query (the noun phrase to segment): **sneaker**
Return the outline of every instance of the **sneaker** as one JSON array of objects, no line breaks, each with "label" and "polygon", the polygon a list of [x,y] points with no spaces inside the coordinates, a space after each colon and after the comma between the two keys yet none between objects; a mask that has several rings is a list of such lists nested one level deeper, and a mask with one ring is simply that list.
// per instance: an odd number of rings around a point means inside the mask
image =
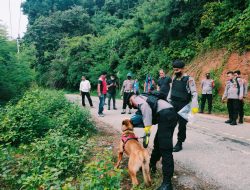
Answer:
[{"label": "sneaker", "polygon": [[129,110],[128,114],[132,114],[131,110]]},{"label": "sneaker", "polygon": [[104,114],[102,113],[97,115],[100,117],[104,117]]},{"label": "sneaker", "polygon": [[237,125],[236,121],[233,121],[229,124],[232,125]]},{"label": "sneaker", "polygon": [[126,112],[127,111],[122,111],[121,114],[125,114]]},{"label": "sneaker", "polygon": [[114,108],[112,109],[117,110],[117,108]]}]

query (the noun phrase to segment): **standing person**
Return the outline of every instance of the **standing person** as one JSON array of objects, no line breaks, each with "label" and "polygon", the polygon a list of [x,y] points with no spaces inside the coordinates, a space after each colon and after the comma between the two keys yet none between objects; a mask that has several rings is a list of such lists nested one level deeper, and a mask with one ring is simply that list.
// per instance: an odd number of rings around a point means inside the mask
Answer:
[{"label": "standing person", "polygon": [[116,99],[116,93],[117,83],[115,79],[115,76],[113,75],[111,75],[110,80],[109,79],[107,83],[108,91],[108,110],[110,110],[110,102],[112,98],[113,102],[113,109],[116,110],[117,110],[116,106],[116,102],[115,97]]},{"label": "standing person", "polygon": [[240,106],[240,101],[244,100],[243,99],[243,84],[240,78],[236,78],[235,79],[234,74],[232,71],[228,71],[230,72],[227,72],[227,80],[228,78],[225,89],[222,99],[223,102],[227,97],[227,105],[229,116],[229,120],[225,121],[225,123],[227,123],[231,125],[237,125],[237,121],[236,123],[238,117]]},{"label": "standing person", "polygon": [[159,71],[159,75],[160,75],[159,79],[157,83],[157,91],[158,91],[162,94],[167,98],[168,92],[169,94],[170,87],[170,83],[171,85],[172,79],[168,76],[166,76],[164,71],[162,70],[164,69],[160,69]]},{"label": "standing person", "polygon": [[200,113],[203,113],[206,101],[207,99],[208,103],[208,113],[211,114],[212,108],[212,91],[214,87],[214,80],[210,79],[210,73],[206,73],[206,79],[203,79],[201,83],[202,93],[201,104],[201,108]]},{"label": "standing person", "polygon": [[147,93],[152,91],[155,90],[155,82],[150,75],[149,73],[146,77],[146,79],[144,85],[144,92]]},{"label": "standing person", "polygon": [[85,79],[87,78],[84,76],[82,76],[82,80],[80,84],[79,90],[80,92],[81,97],[82,95],[82,106],[85,107],[85,96],[86,96],[91,107],[93,107],[92,98],[91,100],[90,94],[91,86],[89,81]]},{"label": "standing person", "polygon": [[137,94],[137,96],[140,92],[139,87],[139,83],[138,79],[135,79],[134,81],[133,90],[134,94]]},{"label": "standing person", "polygon": [[[198,111],[198,94],[197,94],[195,82],[193,78],[184,73],[184,69],[185,65],[183,61],[179,60],[175,60],[172,64],[175,76],[174,76],[171,88],[168,97],[168,101],[170,101],[174,107],[177,113],[179,111],[191,101],[192,101],[191,105],[193,113],[194,111],[195,113],[197,109]],[[178,131],[178,139],[177,143],[173,149],[174,152],[178,152],[182,150],[182,143],[185,141],[186,137],[186,128],[187,122],[185,119],[178,115],[178,124],[179,122]]]},{"label": "standing person", "polygon": [[234,70],[234,75],[237,80],[236,83],[239,79],[239,82],[240,80],[243,86],[243,99],[241,100],[239,100],[239,123],[242,124],[244,120],[244,98],[248,97],[247,96],[248,90],[248,85],[246,80],[242,78],[241,79],[241,74],[240,70],[236,70],[235,72]]},{"label": "standing person", "polygon": [[[130,94],[134,92],[133,91],[134,80],[132,80],[132,74],[129,72],[127,75],[127,80],[124,80],[121,90],[121,96],[123,96],[123,112],[122,110],[121,114],[125,114],[126,112],[127,100]],[[129,106],[129,112],[127,113],[131,114],[131,108],[133,108]]]},{"label": "standing person", "polygon": [[100,77],[99,76],[98,82],[97,89],[99,100],[99,106],[98,113],[99,117],[104,117],[103,110],[104,110],[103,106],[104,108],[104,100],[107,93],[107,88],[106,77],[107,73],[105,72],[104,71]]},{"label": "standing person", "polygon": [[150,164],[150,168],[152,173],[156,173],[156,164],[162,157],[162,167],[163,181],[161,185],[157,190],[172,190],[172,178],[174,170],[173,149],[173,135],[175,127],[177,123],[177,115],[172,105],[166,101],[161,99],[156,100],[157,108],[153,109],[147,102],[148,97],[141,95],[131,95],[128,102],[129,105],[138,110],[135,115],[131,117],[131,121],[134,126],[138,125],[145,126],[144,129],[146,135],[149,133],[154,119],[154,115],[157,115],[157,119],[156,122],[158,126],[157,132],[154,141],[154,148],[151,155]]}]

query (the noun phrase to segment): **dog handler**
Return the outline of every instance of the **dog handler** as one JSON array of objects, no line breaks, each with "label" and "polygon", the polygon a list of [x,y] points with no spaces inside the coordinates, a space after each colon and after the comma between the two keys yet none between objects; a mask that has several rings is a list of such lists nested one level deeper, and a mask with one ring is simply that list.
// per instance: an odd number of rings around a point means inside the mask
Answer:
[{"label": "dog handler", "polygon": [[[162,156],[162,164],[163,182],[157,190],[172,190],[172,184],[171,179],[173,175],[174,170],[173,149],[173,135],[174,129],[177,123],[177,114],[174,109],[172,105],[165,101],[161,99],[157,100],[157,114],[153,114],[152,109],[147,101],[148,97],[141,95],[137,95],[131,94],[129,98],[127,103],[134,108],[137,109],[136,115],[132,116],[131,121],[134,127],[139,127],[135,125],[145,124],[144,130],[146,134],[149,134],[153,119],[153,115],[157,116],[158,129],[154,141],[154,149],[153,149],[150,161],[150,166],[152,173],[156,172],[156,164]],[[141,118],[141,122],[138,122],[138,118]]]}]

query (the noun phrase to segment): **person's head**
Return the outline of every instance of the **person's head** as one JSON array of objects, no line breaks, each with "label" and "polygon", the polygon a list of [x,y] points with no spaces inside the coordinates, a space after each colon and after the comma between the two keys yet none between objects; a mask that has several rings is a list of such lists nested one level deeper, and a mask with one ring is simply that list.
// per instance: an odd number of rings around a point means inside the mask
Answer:
[{"label": "person's head", "polygon": [[127,97],[127,101],[126,99],[127,103],[127,104],[129,107],[133,107],[134,109],[138,109],[137,105],[134,101],[135,95],[134,93],[130,93]]},{"label": "person's head", "polygon": [[161,78],[165,77],[165,73],[163,69],[160,69],[159,72],[160,78]]},{"label": "person's head", "polygon": [[227,78],[228,80],[232,80],[234,77],[234,73],[232,71],[228,71],[227,74]]},{"label": "person's head", "polygon": [[103,71],[101,76],[104,80],[106,78],[107,72],[105,71]]},{"label": "person's head", "polygon": [[132,77],[132,73],[129,72],[127,75],[127,79],[130,80]]},{"label": "person's head", "polygon": [[236,77],[240,77],[241,74],[240,70],[236,70],[235,72],[234,70],[234,76]]},{"label": "person's head", "polygon": [[206,73],[205,75],[207,79],[210,79],[210,73]]},{"label": "person's head", "polygon": [[184,71],[185,63],[183,61],[179,60],[175,60],[175,62],[174,60],[172,64],[174,73],[176,76],[177,77],[181,77]]},{"label": "person's head", "polygon": [[116,76],[112,75],[110,76],[111,80],[114,80],[116,78],[114,77]]},{"label": "person's head", "polygon": [[84,76],[82,76],[82,81],[86,80],[86,77]]}]

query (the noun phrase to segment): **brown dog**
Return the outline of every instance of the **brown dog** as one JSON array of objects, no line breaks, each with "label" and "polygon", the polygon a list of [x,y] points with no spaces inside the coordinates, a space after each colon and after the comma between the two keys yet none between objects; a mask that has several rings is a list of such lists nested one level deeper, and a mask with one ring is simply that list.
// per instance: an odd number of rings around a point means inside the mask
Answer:
[{"label": "brown dog", "polygon": [[134,134],[133,130],[133,126],[129,119],[127,119],[122,122],[122,138],[119,147],[118,156],[118,160],[115,167],[118,168],[120,163],[122,159],[123,153],[124,151],[129,157],[128,167],[130,178],[131,176],[132,184],[134,185],[138,185],[139,183],[137,179],[136,175],[139,169],[142,168],[143,175],[145,184],[149,187],[151,185],[151,181],[149,165],[149,160],[150,160],[148,151],[142,147],[137,138]]}]

